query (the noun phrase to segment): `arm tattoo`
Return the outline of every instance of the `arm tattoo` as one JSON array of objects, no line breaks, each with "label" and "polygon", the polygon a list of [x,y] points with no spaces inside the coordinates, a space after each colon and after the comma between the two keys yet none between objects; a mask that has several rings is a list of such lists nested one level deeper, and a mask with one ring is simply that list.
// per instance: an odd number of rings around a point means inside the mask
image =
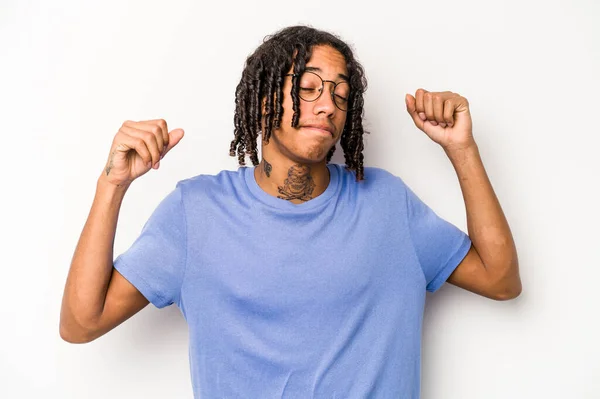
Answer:
[{"label": "arm tattoo", "polygon": [[315,187],[315,184],[310,174],[310,170],[309,166],[295,165],[288,170],[288,177],[285,179],[283,187],[279,186],[278,190],[279,193],[278,198],[288,200],[293,200],[295,199],[303,201],[307,201],[313,198],[312,194]]},{"label": "arm tattoo", "polygon": [[109,162],[105,169],[106,175],[108,176],[111,170],[114,166],[113,161],[116,151],[116,150],[112,152],[109,159]]},{"label": "arm tattoo", "polygon": [[272,165],[267,161],[263,157],[263,163],[264,161],[263,168],[265,173],[267,177],[270,177],[270,174],[272,170]]}]

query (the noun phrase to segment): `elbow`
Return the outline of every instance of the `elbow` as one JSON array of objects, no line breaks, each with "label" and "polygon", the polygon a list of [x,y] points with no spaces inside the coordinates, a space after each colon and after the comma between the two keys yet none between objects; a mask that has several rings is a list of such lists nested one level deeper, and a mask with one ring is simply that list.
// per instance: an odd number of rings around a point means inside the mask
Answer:
[{"label": "elbow", "polygon": [[88,343],[92,341],[96,338],[94,334],[90,331],[84,329],[78,328],[74,328],[66,326],[62,321],[59,328],[59,334],[61,339],[67,343],[78,344]]},{"label": "elbow", "polygon": [[506,291],[505,291],[499,294],[498,294],[493,298],[497,301],[504,301],[511,300],[516,298],[521,294],[521,290],[519,289],[520,290]]},{"label": "elbow", "polygon": [[490,290],[492,293],[491,298],[500,301],[505,301],[517,298],[522,292],[522,285],[520,277],[518,260],[517,260],[516,256],[507,264],[510,265],[502,269],[501,273],[493,278],[493,282],[490,286]]},{"label": "elbow", "polygon": [[59,330],[59,334],[62,340],[68,343],[75,344],[79,344],[88,343],[94,340],[93,336],[88,333],[67,328],[61,324]]},{"label": "elbow", "polygon": [[498,301],[505,301],[514,299],[518,297],[522,292],[522,285],[520,280],[517,276],[517,280],[509,284],[504,284],[498,287],[495,291],[493,298]]},{"label": "elbow", "polygon": [[66,315],[61,315],[59,326],[59,335],[62,340],[69,343],[76,344],[88,343],[96,339],[98,336],[93,328],[87,328],[84,324],[80,323],[73,317],[69,317]]}]

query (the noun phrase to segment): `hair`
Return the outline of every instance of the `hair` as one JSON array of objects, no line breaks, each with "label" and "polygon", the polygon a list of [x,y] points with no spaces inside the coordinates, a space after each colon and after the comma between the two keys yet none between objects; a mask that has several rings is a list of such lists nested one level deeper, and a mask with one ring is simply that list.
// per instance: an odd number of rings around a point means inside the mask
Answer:
[{"label": "hair", "polygon": [[[304,72],[306,64],[309,60],[314,46],[327,45],[339,51],[345,59],[350,81],[350,94],[346,119],[340,142],[345,158],[346,168],[355,172],[357,181],[364,180],[363,153],[364,146],[363,139],[363,94],[368,86],[363,67],[355,58],[349,45],[333,34],[306,26],[291,26],[283,29],[264,38],[263,42],[246,60],[241,79],[236,89],[234,123],[234,137],[230,146],[230,156],[238,156],[239,166],[244,166],[247,154],[254,166],[259,164],[257,153],[257,138],[262,129],[263,140],[268,142],[274,128],[280,128],[283,111],[283,81],[286,74],[293,65],[293,73],[291,93],[293,108],[292,127],[297,127],[299,119],[299,76]],[[333,146],[327,154],[327,163],[331,159],[337,147]]]}]

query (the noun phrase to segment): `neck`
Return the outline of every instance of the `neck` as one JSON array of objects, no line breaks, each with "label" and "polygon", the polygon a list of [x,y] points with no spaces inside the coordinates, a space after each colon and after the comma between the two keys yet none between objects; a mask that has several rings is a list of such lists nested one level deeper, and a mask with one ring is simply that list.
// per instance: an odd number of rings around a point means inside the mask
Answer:
[{"label": "neck", "polygon": [[276,162],[270,163],[268,159],[263,158],[260,163],[255,169],[254,173],[257,183],[263,190],[269,194],[288,201],[298,204],[308,201],[322,194],[326,189],[329,183],[330,178],[328,169],[325,162],[314,164],[305,164],[295,163],[291,161],[287,162]]}]

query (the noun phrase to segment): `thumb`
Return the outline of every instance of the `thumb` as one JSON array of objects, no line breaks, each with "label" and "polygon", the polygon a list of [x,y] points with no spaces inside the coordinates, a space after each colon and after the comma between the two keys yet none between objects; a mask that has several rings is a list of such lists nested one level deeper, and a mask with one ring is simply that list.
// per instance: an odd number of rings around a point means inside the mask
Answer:
[{"label": "thumb", "polygon": [[424,129],[424,122],[419,116],[416,110],[416,100],[412,95],[408,94],[405,95],[405,100],[407,111],[411,117],[412,117],[413,121],[418,128],[422,130]]},{"label": "thumb", "polygon": [[184,130],[182,129],[175,129],[170,132],[169,133],[169,143],[165,152],[165,155],[174,147],[178,144],[183,137],[184,135]]}]

